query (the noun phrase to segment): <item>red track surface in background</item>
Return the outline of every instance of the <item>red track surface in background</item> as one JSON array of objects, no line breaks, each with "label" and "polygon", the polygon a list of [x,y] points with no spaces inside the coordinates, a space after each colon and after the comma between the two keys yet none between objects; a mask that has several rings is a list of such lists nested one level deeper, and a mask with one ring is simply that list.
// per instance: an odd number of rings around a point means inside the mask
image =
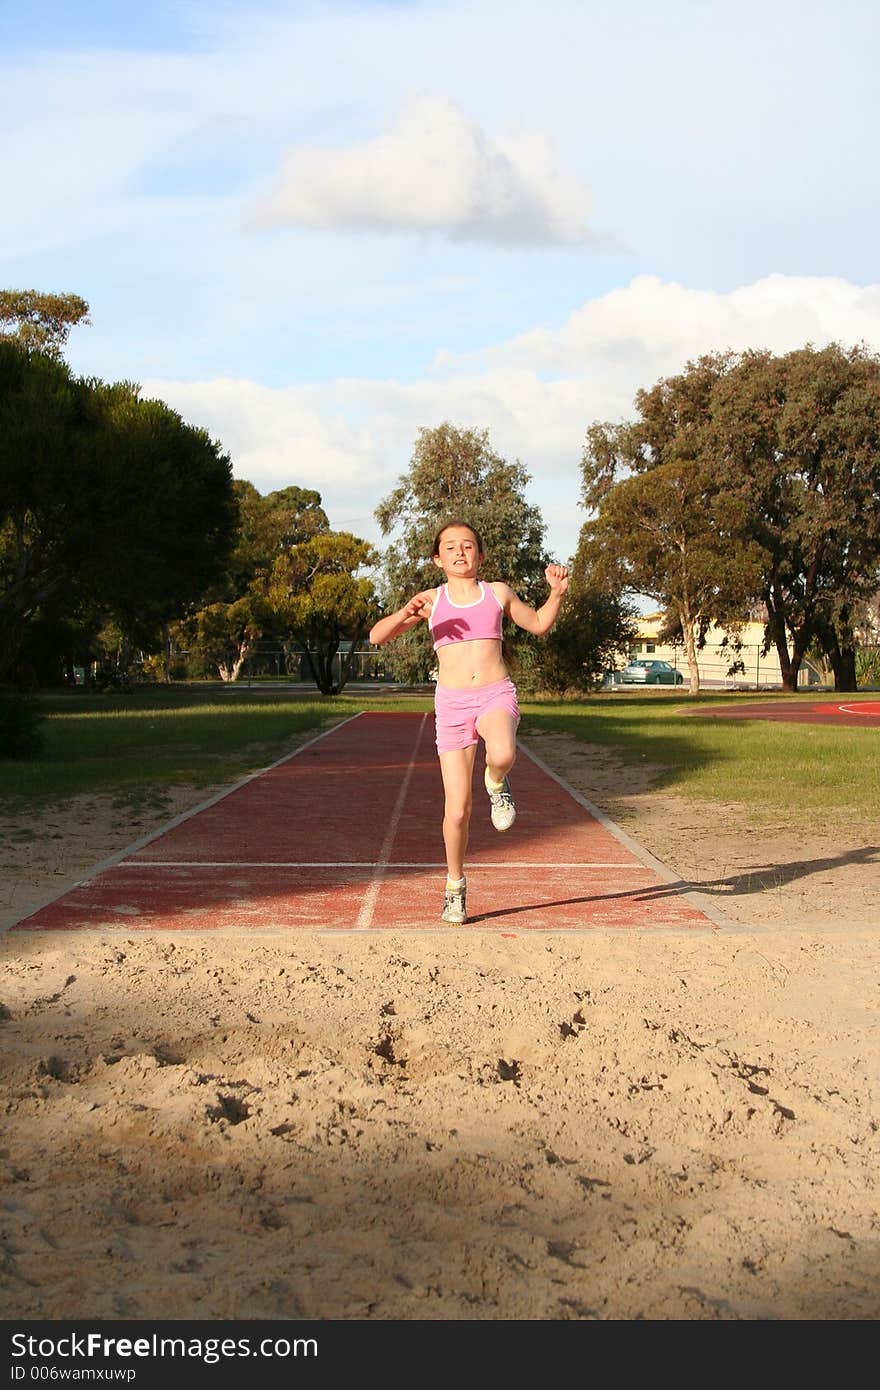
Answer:
[{"label": "red track surface in background", "polygon": [[514,828],[501,836],[491,827],[478,756],[467,870],[469,922],[461,929],[440,923],[445,867],[441,829],[442,787],[431,715],[368,712],[343,723],[279,763],[187,815],[12,925],[15,931],[93,930],[148,931],[305,929],[320,930],[573,930],[594,928],[715,927],[724,921],[638,846],[611,828],[522,747],[512,778],[518,813]]},{"label": "red track surface in background", "polygon": [[846,725],[872,728],[880,726],[880,701],[868,701],[852,700],[840,702],[836,700],[826,700],[816,703],[795,701],[787,702],[783,701],[697,709],[689,712],[698,717],[724,717],[740,719],[766,719],[787,722],[797,722],[823,724],[827,726]]}]

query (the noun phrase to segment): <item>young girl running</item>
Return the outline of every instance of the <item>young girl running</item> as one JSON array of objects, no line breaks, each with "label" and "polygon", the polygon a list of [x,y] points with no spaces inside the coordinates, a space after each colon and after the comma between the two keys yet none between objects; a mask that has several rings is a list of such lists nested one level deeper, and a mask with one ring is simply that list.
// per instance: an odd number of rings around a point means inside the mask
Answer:
[{"label": "young girl running", "polygon": [[434,540],[432,562],[445,574],[445,583],[414,595],[401,609],[375,623],[369,641],[380,646],[424,620],[428,622],[438,663],[435,703],[436,738],[445,796],[443,831],[447,861],[447,879],[441,920],[458,925],[467,921],[465,864],[472,800],[472,777],[478,737],[484,740],[486,760],[484,779],[494,828],[502,833],[513,825],[516,813],[508,776],[516,758],[516,731],[520,719],[516,690],[502,655],[502,620],[506,616],[527,633],[545,635],[556,621],[569,581],[567,567],[553,563],[544,570],[551,594],[537,611],[528,605],[504,582],[483,583],[477,576],[484,557],[480,534],[468,522],[453,520],[441,528]]}]

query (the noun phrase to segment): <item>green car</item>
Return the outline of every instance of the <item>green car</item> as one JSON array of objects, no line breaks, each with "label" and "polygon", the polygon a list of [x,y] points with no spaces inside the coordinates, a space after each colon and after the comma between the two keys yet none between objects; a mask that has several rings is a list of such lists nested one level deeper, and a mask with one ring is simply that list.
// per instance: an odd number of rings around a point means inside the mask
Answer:
[{"label": "green car", "polygon": [[659,684],[682,685],[684,679],[682,673],[666,661],[653,659],[632,661],[623,671],[621,678],[624,684]]}]

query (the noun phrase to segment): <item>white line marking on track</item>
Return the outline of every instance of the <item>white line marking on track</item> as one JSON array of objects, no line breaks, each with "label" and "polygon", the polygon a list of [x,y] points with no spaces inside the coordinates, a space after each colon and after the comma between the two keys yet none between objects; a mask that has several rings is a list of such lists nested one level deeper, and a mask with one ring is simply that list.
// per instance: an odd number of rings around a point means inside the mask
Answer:
[{"label": "white line marking on track", "polygon": [[423,715],[420,721],[413,749],[390,819],[389,823],[374,870],[373,878],[366,891],[356,922],[356,930],[366,930],[371,926],[380,889],[390,862],[390,854],[397,831],[416,762],[419,747],[428,715]]},{"label": "white line marking on track", "polygon": [[[194,868],[284,868],[359,869],[363,868],[406,869],[446,869],[446,863],[439,861],[307,861],[127,861],[110,867],[120,870],[158,870],[181,867]],[[482,861],[470,863],[470,869],[502,869],[523,870],[546,869],[615,869],[650,872],[645,864],[610,861],[523,862],[511,861]]]}]

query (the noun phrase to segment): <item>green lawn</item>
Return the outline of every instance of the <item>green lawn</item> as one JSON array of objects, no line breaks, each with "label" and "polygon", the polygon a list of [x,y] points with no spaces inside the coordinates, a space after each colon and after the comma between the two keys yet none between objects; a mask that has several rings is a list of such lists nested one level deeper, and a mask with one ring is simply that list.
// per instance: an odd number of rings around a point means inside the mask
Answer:
[{"label": "green lawn", "polygon": [[[430,697],[353,692],[331,698],[266,688],[205,689],[155,686],[116,696],[73,694],[41,698],[45,713],[46,750],[32,761],[0,759],[0,804],[7,813],[81,793],[106,793],[133,802],[158,800],[172,784],[203,786],[233,781],[276,760],[309,734],[365,709],[430,710]],[[755,695],[704,695],[697,700],[672,692],[604,694],[577,701],[522,701],[524,734],[536,726],[615,749],[625,763],[649,762],[660,767],[659,784],[700,800],[744,802],[785,814],[789,824],[811,823],[824,811],[875,818],[880,810],[880,730],[732,719],[714,720],[685,712],[724,702],[753,703]]]},{"label": "green lawn", "polygon": [[[727,717],[715,719],[692,712],[728,703],[743,705],[783,698],[816,703],[815,693],[796,696],[715,693],[695,698],[667,692],[652,695],[604,694],[576,704],[546,702],[523,704],[523,733],[533,726],[563,732],[580,740],[614,748],[626,764],[647,760],[661,769],[655,784],[707,802],[741,802],[786,814],[790,824],[814,823],[820,814],[830,812],[875,818],[880,810],[880,729]],[[847,704],[860,697],[846,696]]]},{"label": "green lawn", "polygon": [[[0,803],[7,812],[81,793],[113,795],[118,801],[154,801],[173,784],[203,786],[232,781],[276,761],[310,733],[358,713],[365,703],[354,698],[306,696],[264,687],[199,688],[140,686],[128,695],[95,695],[75,693],[40,698],[46,747],[38,757],[26,760],[0,759]],[[430,708],[429,700],[394,699],[393,708]]]}]

